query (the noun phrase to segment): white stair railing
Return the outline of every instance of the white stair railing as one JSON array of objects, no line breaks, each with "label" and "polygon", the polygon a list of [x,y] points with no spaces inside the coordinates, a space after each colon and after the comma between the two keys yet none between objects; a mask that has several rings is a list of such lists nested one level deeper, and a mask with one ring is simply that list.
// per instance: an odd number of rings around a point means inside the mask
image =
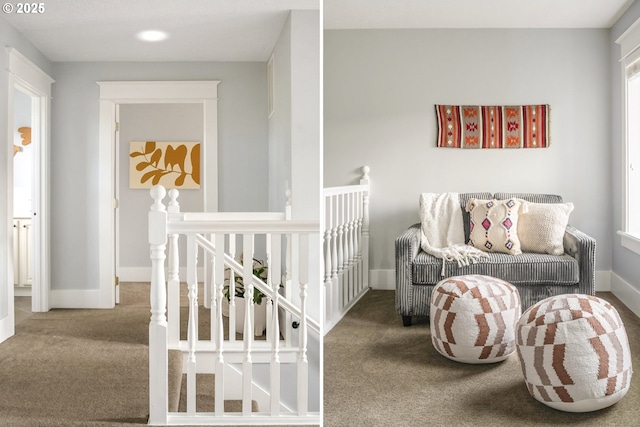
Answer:
[{"label": "white stair railing", "polygon": [[[284,219],[283,214],[261,213],[181,213],[177,202],[178,190],[170,190],[168,208],[161,203],[166,193],[164,187],[156,186],[150,192],[154,201],[149,214],[149,236],[152,264],[150,341],[150,411],[149,424],[205,424],[210,425],[320,423],[319,402],[314,402],[318,410],[309,411],[309,389],[308,332],[320,335],[320,325],[306,315],[306,298],[309,281],[309,236],[319,232],[319,223],[310,221],[293,221]],[[174,349],[184,353],[184,371],[187,375],[186,413],[168,412],[167,381],[167,352]],[[244,298],[244,328],[241,341],[236,340],[234,309],[237,305],[234,288],[236,275],[242,278],[245,295],[252,296],[254,288],[261,292],[267,305],[266,340],[254,340],[255,304],[252,297]],[[203,294],[209,299],[211,314],[210,339],[199,339],[197,258],[200,250],[211,258],[211,289]],[[187,276],[186,281],[189,311],[186,341],[180,339],[180,288],[178,242],[181,235],[187,236]],[[199,412],[196,403],[196,373],[215,373],[215,405],[213,412]],[[265,255],[268,275],[265,282],[253,274],[254,258],[258,252]],[[296,387],[296,402],[285,402],[281,397],[284,384],[287,380]],[[257,364],[264,366],[269,375],[268,384],[256,384],[253,371]],[[225,412],[224,399],[242,399],[241,413]],[[229,315],[228,330],[224,330],[223,305],[225,286],[229,286]],[[281,364],[297,365],[295,378],[281,378]],[[165,292],[164,264],[167,242],[169,243],[168,292]],[[234,260],[236,236],[241,236],[242,261]],[[298,305],[285,297],[295,287],[300,295]],[[294,333],[290,322],[281,327],[282,318],[294,319],[300,326]],[[253,412],[252,402],[261,400],[266,403]],[[292,272],[284,274],[282,266],[292,265]],[[233,391],[236,384],[240,384],[239,390]]]},{"label": "white stair railing", "polygon": [[325,311],[324,328],[324,333],[328,333],[369,288],[369,204],[370,186],[369,166],[362,167],[363,175],[358,185],[324,188],[324,219],[323,246]]}]

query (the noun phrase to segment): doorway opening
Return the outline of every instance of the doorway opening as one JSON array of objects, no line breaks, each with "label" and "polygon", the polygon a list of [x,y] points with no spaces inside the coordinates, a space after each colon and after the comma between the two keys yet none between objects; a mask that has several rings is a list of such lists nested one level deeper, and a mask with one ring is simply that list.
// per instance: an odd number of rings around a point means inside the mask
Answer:
[{"label": "doorway opening", "polygon": [[13,238],[14,302],[15,324],[18,324],[32,313],[32,302],[34,242],[33,236],[32,217],[35,211],[33,201],[36,196],[33,179],[36,175],[36,156],[37,149],[32,136],[33,121],[32,114],[32,97],[17,86],[13,98],[13,123],[11,124],[13,135]]},{"label": "doorway opening", "polygon": [[[118,167],[122,167],[116,157],[116,142],[119,131],[119,109],[126,104],[201,104],[204,127],[202,142],[202,156],[205,165],[217,165],[217,88],[219,81],[115,81],[111,82],[98,82],[100,89],[100,113],[99,188],[103,189],[99,199],[100,224],[99,241],[100,252],[99,263],[99,277],[100,295],[99,306],[103,308],[113,308],[118,299],[119,293],[118,284],[120,280],[116,275],[118,260],[117,250],[119,245],[116,238],[118,228],[116,223],[118,216],[119,194],[116,190],[116,176]],[[203,207],[205,211],[216,211],[218,204],[218,179],[216,170],[212,173],[207,173],[207,168],[202,168],[201,177],[204,189]]]},{"label": "doorway opening", "polygon": [[[18,296],[28,294],[29,284],[31,297],[30,312],[49,311],[49,293],[50,283],[49,262],[48,171],[49,159],[48,150],[52,78],[15,49],[9,47],[6,51],[9,59],[8,80],[8,109],[6,142],[7,166],[1,173],[0,181],[6,183],[6,203],[0,207],[0,216],[6,223],[6,259],[0,262],[0,273],[5,280],[0,280],[0,295],[6,296],[0,300],[0,343],[15,334],[15,320],[14,293],[17,289]],[[29,311],[29,304],[25,304],[25,313]],[[14,162],[14,154],[18,159]]]}]

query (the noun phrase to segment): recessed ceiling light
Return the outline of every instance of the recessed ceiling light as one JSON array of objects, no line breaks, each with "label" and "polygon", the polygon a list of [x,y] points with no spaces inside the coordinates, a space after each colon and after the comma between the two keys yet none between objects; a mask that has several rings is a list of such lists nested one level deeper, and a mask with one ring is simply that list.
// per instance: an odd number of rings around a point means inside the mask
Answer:
[{"label": "recessed ceiling light", "polygon": [[137,34],[137,38],[143,41],[151,42],[155,42],[164,40],[168,38],[168,34],[166,32],[157,30],[149,30],[145,31],[142,31]]}]

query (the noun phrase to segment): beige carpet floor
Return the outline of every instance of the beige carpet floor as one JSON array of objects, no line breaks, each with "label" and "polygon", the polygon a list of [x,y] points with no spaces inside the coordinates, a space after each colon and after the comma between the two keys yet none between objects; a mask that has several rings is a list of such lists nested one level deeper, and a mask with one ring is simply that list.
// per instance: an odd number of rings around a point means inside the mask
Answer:
[{"label": "beige carpet floor", "polygon": [[[561,425],[584,426],[640,426],[640,373],[634,374],[629,392],[622,400],[612,407],[591,413],[568,413],[554,410],[534,400],[526,389],[517,357],[513,356],[501,363],[488,365],[469,365],[455,362],[445,358],[436,352],[431,343],[428,319],[414,318],[414,326],[403,328],[401,319],[395,312],[394,291],[369,291],[333,330],[324,337],[324,427],[371,426],[381,427],[390,426],[554,426]],[[640,370],[640,320],[610,293],[598,293],[599,296],[613,303],[621,315],[629,338],[634,367]]]},{"label": "beige carpet floor", "polygon": [[[149,286],[127,286],[122,295],[122,303],[112,310],[52,310],[46,313],[35,313],[21,320],[16,327],[16,335],[0,345],[0,426],[114,425],[146,424],[148,413],[148,354]],[[170,370],[181,372],[181,356],[177,354],[170,358]],[[179,396],[179,381],[172,381],[174,399],[172,406],[177,408]]]},{"label": "beige carpet floor", "polygon": [[[149,283],[122,283],[121,288],[121,303],[112,310],[52,310],[48,312],[21,315],[15,336],[0,344],[0,427],[38,427],[57,426],[114,427],[146,424],[148,416],[148,359]],[[181,382],[182,374],[182,355],[174,351],[170,356],[170,411],[184,411],[187,407],[180,397],[185,395],[185,382]],[[199,412],[213,408],[213,376],[199,376],[197,391]],[[210,318],[208,310],[200,307],[199,314],[201,338],[206,338]],[[187,299],[181,298],[181,336],[186,337]],[[225,408],[229,411],[239,411],[240,402],[226,401]],[[28,301],[20,302],[28,310]]]}]

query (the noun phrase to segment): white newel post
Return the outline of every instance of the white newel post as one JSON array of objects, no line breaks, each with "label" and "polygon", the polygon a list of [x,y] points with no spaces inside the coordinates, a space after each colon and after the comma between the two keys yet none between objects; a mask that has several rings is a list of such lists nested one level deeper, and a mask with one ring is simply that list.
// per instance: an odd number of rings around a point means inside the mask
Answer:
[{"label": "white newel post", "polygon": [[363,268],[363,287],[369,287],[369,201],[371,188],[369,175],[370,169],[367,165],[362,167],[363,175],[360,184],[368,186],[368,190],[363,194],[363,209],[362,232],[362,246]]},{"label": "white newel post", "polygon": [[151,312],[149,332],[149,425],[167,424],[168,398],[167,383],[168,379],[167,350],[167,341],[166,294],[164,268],[165,252],[167,241],[167,213],[162,201],[167,191],[161,186],[155,186],[149,191],[154,202],[149,213],[149,234],[150,254],[152,266],[150,298]]}]

